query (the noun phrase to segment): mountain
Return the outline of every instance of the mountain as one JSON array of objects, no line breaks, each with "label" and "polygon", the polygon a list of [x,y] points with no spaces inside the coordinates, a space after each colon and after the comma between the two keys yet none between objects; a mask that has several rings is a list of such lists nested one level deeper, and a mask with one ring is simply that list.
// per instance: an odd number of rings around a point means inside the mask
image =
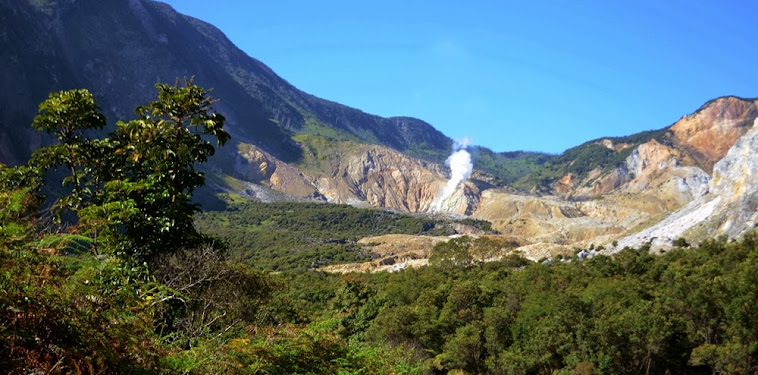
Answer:
[{"label": "mountain", "polygon": [[[221,31],[209,24],[176,12],[167,4],[146,0],[107,0],[43,1],[21,0],[0,3],[0,57],[5,62],[0,69],[0,102],[4,103],[0,117],[0,161],[11,164],[22,163],[44,140],[29,128],[37,106],[51,91],[75,88],[88,88],[95,96],[110,121],[130,118],[132,109],[150,99],[156,82],[171,82],[184,76],[195,76],[197,85],[214,89],[213,96],[220,100],[215,107],[226,116],[228,126],[236,141],[258,146],[286,162],[298,161],[303,155],[303,148],[290,138],[297,134],[313,134],[324,138],[380,145],[417,157],[438,162],[444,161],[452,146],[451,140],[426,122],[410,117],[383,118],[301,92],[259,61],[250,57],[231,43]],[[498,159],[491,166],[519,157],[483,150]]]},{"label": "mountain", "polygon": [[[758,113],[758,100],[733,97],[722,97],[705,103],[702,107],[668,127],[627,137],[597,139],[573,148],[551,161],[538,173],[525,176],[520,183],[540,181],[541,185],[533,185],[534,190],[542,189],[543,195],[524,195],[492,190],[483,192],[474,217],[492,221],[494,227],[503,233],[517,237],[524,245],[523,250],[537,258],[592,245],[611,245],[615,239],[631,237],[609,251],[619,250],[627,245],[640,246],[659,236],[658,246],[669,245],[679,236],[701,239],[720,234],[736,237],[752,227],[756,217],[751,217],[758,209],[749,181],[755,174],[753,165],[758,162],[758,149],[750,139]],[[691,219],[688,226],[680,230],[662,229],[668,235],[636,233],[659,222],[664,222],[713,201],[719,191],[736,191],[728,201],[739,202]],[[696,225],[702,228],[698,234],[685,231]]]},{"label": "mountain", "polygon": [[217,106],[227,117],[238,138],[261,145],[285,160],[296,160],[300,149],[288,139],[292,133],[328,131],[363,142],[381,144],[401,151],[412,152],[416,150],[441,157],[450,150],[451,140],[423,121],[406,117],[382,118],[306,94],[288,83],[259,61],[251,58],[237,48],[216,27],[177,13],[166,4],[149,1],[110,1],[78,0],[74,1],[14,1],[1,3],[3,46],[2,59],[11,63],[2,67],[3,95],[0,100],[14,110],[3,110],[2,133],[4,147],[2,160],[20,160],[32,147],[14,130],[29,123],[37,104],[52,90],[85,87],[91,89],[110,119],[129,117],[128,111],[149,98],[154,82],[173,82],[177,77],[196,76],[198,85],[214,88],[214,97],[221,99]]},{"label": "mountain", "polygon": [[[444,163],[454,142],[425,121],[407,117],[384,118],[304,93],[274,73],[270,68],[237,48],[214,26],[178,13],[166,4],[148,0],[22,0],[0,3],[0,58],[5,62],[0,68],[0,163],[19,164],[48,139],[29,127],[38,104],[53,90],[89,88],[111,123],[133,117],[129,112],[154,96],[154,82],[169,82],[192,75],[219,100],[213,107],[225,115],[233,141],[219,151],[206,171],[211,194],[264,201],[279,200],[317,200],[415,213],[438,214],[438,199],[451,173]],[[475,171],[442,205],[442,213],[488,220],[499,233],[534,258],[570,252],[577,248],[609,244],[666,221],[667,216],[713,203],[715,212],[687,229],[687,233],[710,233],[711,229],[734,237],[747,230],[757,204],[748,183],[740,173],[749,173],[756,151],[747,137],[758,114],[758,100],[733,97],[716,98],[670,126],[633,135],[592,140],[558,155],[526,152],[496,153],[481,147],[471,147]],[[736,198],[721,198],[718,206],[713,201],[727,190]]]}]

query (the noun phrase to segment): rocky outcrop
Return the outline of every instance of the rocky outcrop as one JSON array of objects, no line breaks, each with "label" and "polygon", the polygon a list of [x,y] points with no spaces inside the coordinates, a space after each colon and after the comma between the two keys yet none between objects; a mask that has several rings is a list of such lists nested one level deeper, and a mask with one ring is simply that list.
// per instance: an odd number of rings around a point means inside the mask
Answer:
[{"label": "rocky outcrop", "polygon": [[251,182],[260,182],[269,179],[276,170],[276,159],[269,154],[252,145],[243,145],[239,146],[239,152],[235,160],[235,170],[242,175],[242,177]]},{"label": "rocky outcrop", "polygon": [[671,214],[655,225],[618,241],[619,247],[610,251],[616,251],[626,246],[635,247],[649,242],[654,248],[671,246],[673,240],[683,236],[693,241],[724,235],[733,238],[754,227],[758,221],[758,121],[757,119],[751,129],[735,142],[723,159],[715,163],[713,178],[710,182],[709,192],[690,203],[685,207]]},{"label": "rocky outcrop", "polygon": [[758,186],[758,120],[756,120],[752,129],[737,141],[724,158],[714,165],[712,189],[712,194],[721,197],[725,203],[732,203],[746,195],[753,194]]},{"label": "rocky outcrop", "polygon": [[672,201],[672,206],[665,207],[667,210],[686,203],[706,193],[710,176],[700,168],[692,166],[688,156],[672,147],[661,144],[654,139],[637,147],[626,160],[625,168],[630,178],[629,182],[620,190],[630,193],[650,193],[662,198]]},{"label": "rocky outcrop", "polygon": [[364,202],[369,205],[413,212],[421,212],[427,210],[438,194],[445,180],[440,170],[396,152],[380,147],[364,147],[342,157],[330,175],[323,175],[316,178],[319,188],[331,202],[342,203]]},{"label": "rocky outcrop", "polygon": [[[431,212],[435,201],[439,196],[447,180],[446,170],[438,165],[411,158],[403,154],[388,148],[377,146],[362,146],[341,157],[331,174],[318,176],[315,180],[319,190],[330,202],[354,204],[360,203],[408,212]],[[477,203],[479,192],[477,187],[470,183],[463,183],[446,203],[447,212],[457,214],[470,214]]]},{"label": "rocky outcrop", "polygon": [[694,113],[683,117],[668,129],[660,132],[648,141],[637,144],[617,143],[610,139],[601,139],[595,143],[615,152],[627,152],[628,156],[623,163],[612,168],[597,168],[579,178],[571,172],[554,183],[553,188],[556,193],[567,197],[592,198],[611,193],[624,192],[634,194],[643,193],[656,195],[674,203],[663,209],[668,210],[683,205],[704,194],[715,162],[723,158],[738,138],[747,132],[758,113],[758,100],[723,97],[708,102]]},{"label": "rocky outcrop", "polygon": [[736,141],[749,130],[758,114],[758,100],[741,99],[736,97],[724,97],[710,101],[693,114],[685,116],[671,126],[672,140],[675,146],[684,150],[691,154],[703,169],[710,172],[715,162],[723,158]]},{"label": "rocky outcrop", "polygon": [[729,151],[725,157],[715,164],[710,195],[720,201],[712,217],[701,223],[688,234],[694,238],[705,238],[710,234],[725,235],[731,239],[758,225],[758,120],[756,120],[751,130],[741,137]]},{"label": "rocky outcrop", "polygon": [[710,176],[700,168],[692,166],[693,161],[687,154],[670,146],[664,145],[654,139],[637,146],[625,160],[623,164],[606,173],[598,169],[591,172],[584,180],[571,190],[571,196],[588,197],[596,197],[613,192],[635,194],[654,195],[669,203],[660,210],[669,210],[687,203],[696,198],[706,193]]},{"label": "rocky outcrop", "polygon": [[[242,144],[235,159],[235,171],[241,178],[299,198],[311,198],[322,199],[335,203],[381,207],[406,212],[432,212],[435,203],[448,179],[447,170],[439,165],[412,158],[386,147],[370,145],[353,145],[331,161],[326,170],[316,170],[304,168],[304,173],[255,146]],[[461,215],[470,215],[478,204],[480,192],[475,184],[464,181],[442,207],[445,213]]]},{"label": "rocky outcrop", "polygon": [[603,139],[597,142],[597,143],[611,150],[618,152],[626,149],[630,147],[632,147],[633,146],[627,143],[614,143],[612,140],[608,139]]},{"label": "rocky outcrop", "polygon": [[235,158],[234,169],[237,175],[246,181],[262,185],[266,187],[289,195],[294,197],[324,200],[325,198],[315,186],[313,180],[297,169],[255,146],[244,144],[239,144],[238,153]]}]

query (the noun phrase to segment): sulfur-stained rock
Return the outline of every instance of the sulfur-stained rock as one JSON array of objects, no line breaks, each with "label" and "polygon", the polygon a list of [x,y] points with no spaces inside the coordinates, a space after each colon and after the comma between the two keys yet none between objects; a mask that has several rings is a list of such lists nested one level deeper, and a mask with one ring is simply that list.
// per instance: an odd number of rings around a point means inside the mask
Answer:
[{"label": "sulfur-stained rock", "polygon": [[[377,146],[362,146],[342,156],[331,175],[322,175],[317,178],[316,183],[320,191],[327,197],[330,202],[354,204],[364,202],[369,205],[409,212],[432,212],[433,204],[440,194],[448,178],[444,169],[438,165],[414,159],[388,148]],[[463,183],[447,201],[445,207],[447,212],[455,214],[466,214],[472,212],[478,200],[478,188],[472,183]]]},{"label": "sulfur-stained rock", "polygon": [[752,128],[735,142],[723,159],[714,164],[714,175],[708,193],[693,201],[683,208],[672,213],[657,224],[619,240],[619,248],[626,246],[637,246],[649,242],[655,247],[668,247],[677,238],[684,236],[693,241],[724,235],[733,238],[754,227],[758,221],[758,119]]}]

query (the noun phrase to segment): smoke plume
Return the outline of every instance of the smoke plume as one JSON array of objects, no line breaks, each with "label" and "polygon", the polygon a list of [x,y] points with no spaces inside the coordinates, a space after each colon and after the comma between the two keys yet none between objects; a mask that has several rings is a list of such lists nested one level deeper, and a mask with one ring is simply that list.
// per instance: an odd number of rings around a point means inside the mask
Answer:
[{"label": "smoke plume", "polygon": [[443,207],[447,204],[449,199],[454,193],[460,184],[466,180],[471,174],[473,169],[473,165],[471,160],[471,156],[466,149],[471,141],[467,137],[455,142],[453,152],[446,161],[446,165],[450,166],[451,172],[451,176],[439,196],[435,201],[433,205],[433,211],[438,212],[442,211]]}]

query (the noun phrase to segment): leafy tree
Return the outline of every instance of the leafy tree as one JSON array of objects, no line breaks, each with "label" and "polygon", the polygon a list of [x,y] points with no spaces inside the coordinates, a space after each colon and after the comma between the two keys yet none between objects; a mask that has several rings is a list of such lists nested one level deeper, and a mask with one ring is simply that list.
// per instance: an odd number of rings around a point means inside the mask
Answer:
[{"label": "leafy tree", "polygon": [[502,254],[504,248],[511,247],[505,241],[482,237],[474,238],[470,236],[460,236],[435,245],[432,255],[429,260],[432,265],[446,269],[451,269],[455,267],[468,267],[474,265],[482,268],[485,262],[490,261]]},{"label": "leafy tree", "polygon": [[128,256],[134,255],[145,259],[157,252],[198,245],[202,239],[193,226],[193,215],[200,209],[190,201],[193,190],[205,183],[203,173],[195,169],[195,164],[206,162],[215,150],[209,139],[213,139],[221,146],[231,137],[223,129],[224,117],[211,109],[213,101],[205,90],[195,85],[191,79],[186,79],[183,86],[176,85],[157,84],[157,99],[136,109],[137,119],[127,122],[117,122],[117,130],[104,139],[90,139],[85,136],[88,131],[102,128],[106,122],[88,90],[73,90],[54,93],[40,105],[40,113],[34,120],[34,128],[54,134],[60,143],[38,149],[32,158],[31,165],[43,171],[65,166],[70,173],[62,182],[72,190],[58,199],[59,215],[63,209],[70,209],[78,215],[83,231],[93,237],[94,250],[104,247]]},{"label": "leafy tree", "polygon": [[71,193],[60,198],[57,202],[60,214],[64,208],[78,209],[87,204],[93,193],[92,187],[98,185],[98,180],[102,171],[96,170],[97,164],[92,161],[101,160],[103,155],[100,151],[100,142],[87,138],[86,133],[91,130],[103,129],[106,122],[91,93],[84,89],[78,89],[51,93],[47,99],[39,105],[39,115],[35,117],[32,125],[35,129],[55,136],[59,143],[36,150],[30,161],[31,165],[42,170],[54,169],[63,166],[68,170],[69,175],[63,179],[63,186],[71,186]]},{"label": "leafy tree", "polygon": [[464,370],[470,373],[479,373],[484,360],[484,350],[481,338],[483,329],[478,323],[472,323],[459,328],[456,331],[444,344],[444,351],[436,359],[441,368],[446,369],[455,369]]},{"label": "leafy tree", "polygon": [[474,259],[472,255],[469,251],[473,244],[474,238],[470,236],[460,236],[435,245],[429,260],[430,265],[444,269],[452,269],[456,267],[467,267],[473,264]]},{"label": "leafy tree", "polygon": [[[123,236],[117,236],[125,245],[125,251],[146,257],[160,249],[174,249],[193,246],[200,242],[200,238],[193,225],[193,214],[200,210],[196,204],[191,203],[191,195],[195,188],[204,185],[204,175],[195,169],[195,163],[205,163],[215,152],[213,145],[201,135],[214,139],[218,145],[222,145],[231,137],[223,129],[224,117],[211,109],[212,100],[207,96],[209,92],[195,85],[192,80],[185,80],[185,86],[156,84],[158,99],[136,109],[138,119],[127,122],[118,122],[116,131],[112,136],[115,148],[114,155],[118,166],[106,185],[101,207],[106,210],[115,206],[124,210],[127,220],[118,223]],[[91,210],[88,219],[107,219],[100,210]]]},{"label": "leafy tree", "polygon": [[470,250],[469,251],[475,264],[481,268],[485,262],[492,261],[503,253],[504,249],[513,247],[504,241],[487,237],[480,237],[475,239]]}]

